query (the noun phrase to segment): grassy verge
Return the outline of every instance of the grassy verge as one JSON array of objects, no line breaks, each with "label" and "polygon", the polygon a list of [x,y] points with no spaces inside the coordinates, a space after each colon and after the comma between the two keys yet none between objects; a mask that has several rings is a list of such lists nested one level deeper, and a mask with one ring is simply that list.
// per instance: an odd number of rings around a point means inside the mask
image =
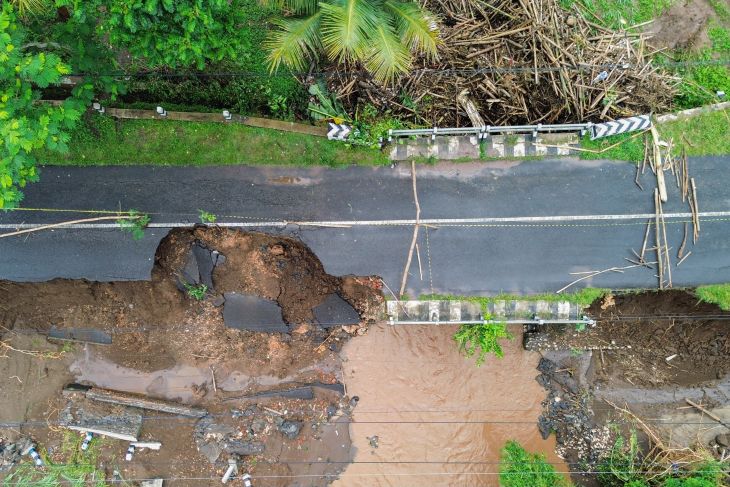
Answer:
[{"label": "grassy verge", "polygon": [[[660,124],[656,126],[663,140],[673,139],[673,143],[677,154],[684,148],[689,156],[701,156],[730,154],[730,109],[702,114],[692,118]],[[619,142],[623,143],[602,153],[581,152],[581,159],[607,159],[637,162],[643,160],[644,150],[644,136],[631,137],[636,134],[624,134],[617,136],[592,141],[586,136],[581,142],[581,148],[599,151]]]},{"label": "grassy verge", "polygon": [[276,165],[309,166],[382,165],[388,162],[387,157],[377,149],[351,148],[343,144],[318,137],[257,128],[234,124],[145,120],[115,120],[110,117],[96,115],[89,118],[75,130],[69,143],[70,153],[63,155],[52,153],[39,153],[39,160],[51,165],[87,166],[106,165],[132,165],[193,166],[242,164],[251,165]]},{"label": "grassy verge", "polygon": [[597,288],[585,288],[573,293],[562,293],[558,294],[554,293],[527,295],[499,294],[494,296],[468,296],[446,295],[435,294],[431,295],[421,295],[419,299],[426,300],[451,300],[468,301],[480,303],[483,309],[487,308],[488,304],[501,300],[509,301],[512,300],[545,301],[551,302],[566,301],[575,304],[587,306],[611,291],[607,289]]},{"label": "grassy verge", "polygon": [[723,310],[730,311],[730,283],[724,284],[700,286],[694,292],[701,301],[718,305]]}]

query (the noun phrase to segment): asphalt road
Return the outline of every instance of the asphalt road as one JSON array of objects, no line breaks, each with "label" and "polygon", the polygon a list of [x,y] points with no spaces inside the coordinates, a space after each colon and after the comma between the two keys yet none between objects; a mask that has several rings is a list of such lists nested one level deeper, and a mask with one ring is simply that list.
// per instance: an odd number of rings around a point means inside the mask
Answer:
[{"label": "asphalt road", "polygon": [[[305,169],[240,167],[170,168],[134,167],[44,168],[40,182],[27,187],[24,208],[95,210],[138,209],[152,214],[152,223],[164,227],[147,229],[144,240],[135,241],[115,228],[60,229],[0,239],[0,278],[35,282],[59,277],[109,281],[148,279],[157,245],[170,226],[196,223],[199,208],[217,214],[219,223],[243,223],[254,229],[297,236],[313,249],[331,274],[377,274],[397,290],[413,231],[409,222],[392,222],[415,219],[409,164],[394,168]],[[624,258],[642,247],[646,220],[629,216],[654,212],[651,172],[641,178],[645,192],[634,185],[635,166],[623,162],[560,160],[443,165],[418,167],[418,189],[422,219],[454,219],[534,217],[534,221],[440,222],[421,229],[418,242],[420,260],[414,257],[407,288],[411,296],[430,291],[472,294],[504,292],[552,292],[576,278],[569,273],[627,265]],[[687,247],[693,254],[673,272],[675,287],[730,281],[730,215],[705,217],[699,242]],[[730,192],[724,177],[730,158],[690,159],[690,172],[697,182],[701,212],[730,212]],[[580,284],[616,288],[656,286],[653,271],[643,268],[603,274]],[[0,233],[20,223],[51,223],[93,215],[39,211],[0,212]],[[675,256],[682,239],[685,217],[667,218],[667,232]],[[675,186],[670,186],[670,198],[665,212],[688,212]],[[356,223],[348,227],[270,224],[283,221],[292,222],[346,221]],[[595,219],[546,221],[545,216],[628,215],[609,220]],[[379,224],[361,224],[364,219]]]}]

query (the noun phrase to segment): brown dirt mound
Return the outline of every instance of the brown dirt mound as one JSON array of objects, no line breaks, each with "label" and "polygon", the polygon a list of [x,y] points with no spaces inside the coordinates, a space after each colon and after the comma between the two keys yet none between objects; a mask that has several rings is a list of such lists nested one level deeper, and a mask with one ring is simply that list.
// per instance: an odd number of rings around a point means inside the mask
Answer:
[{"label": "brown dirt mound", "polygon": [[730,337],[727,332],[730,314],[722,312],[717,306],[701,302],[692,294],[682,291],[667,291],[619,295],[614,297],[615,305],[601,309],[601,302],[594,303],[590,310],[597,319],[599,325],[587,334],[590,340],[599,340],[608,343],[615,341],[617,345],[631,345],[630,349],[615,350],[604,354],[604,367],[597,367],[598,379],[603,380],[624,380],[636,385],[649,385],[656,386],[666,384],[688,385],[721,378],[730,371]]}]

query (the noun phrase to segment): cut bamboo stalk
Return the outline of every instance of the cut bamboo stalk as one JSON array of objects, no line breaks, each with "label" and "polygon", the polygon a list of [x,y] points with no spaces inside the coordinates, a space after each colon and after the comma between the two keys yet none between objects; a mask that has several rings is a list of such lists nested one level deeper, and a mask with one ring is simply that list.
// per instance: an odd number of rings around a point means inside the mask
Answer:
[{"label": "cut bamboo stalk", "polygon": [[662,251],[660,239],[660,207],[661,203],[659,189],[655,188],[654,194],[655,204],[655,232],[656,252],[658,267],[658,272],[659,288],[662,289],[664,288],[663,272]]}]

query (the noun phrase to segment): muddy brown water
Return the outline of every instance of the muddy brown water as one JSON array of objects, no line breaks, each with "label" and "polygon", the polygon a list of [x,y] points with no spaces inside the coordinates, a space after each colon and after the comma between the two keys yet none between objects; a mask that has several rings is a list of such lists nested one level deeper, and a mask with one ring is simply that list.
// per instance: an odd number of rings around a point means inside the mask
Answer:
[{"label": "muddy brown water", "polygon": [[[503,343],[505,355],[502,359],[491,357],[478,369],[473,360],[462,357],[452,339],[455,326],[400,326],[378,325],[370,328],[368,334],[351,341],[343,349],[345,382],[349,396],[359,396],[351,428],[355,460],[333,485],[341,487],[447,485],[454,486],[498,486],[500,448],[510,439],[518,441],[530,451],[543,453],[558,471],[567,471],[567,465],[554,453],[555,439],[542,440],[536,425],[545,393],[535,380],[539,354],[522,350],[519,327],[512,330],[516,339]],[[378,448],[371,447],[368,437],[378,436]]]}]

